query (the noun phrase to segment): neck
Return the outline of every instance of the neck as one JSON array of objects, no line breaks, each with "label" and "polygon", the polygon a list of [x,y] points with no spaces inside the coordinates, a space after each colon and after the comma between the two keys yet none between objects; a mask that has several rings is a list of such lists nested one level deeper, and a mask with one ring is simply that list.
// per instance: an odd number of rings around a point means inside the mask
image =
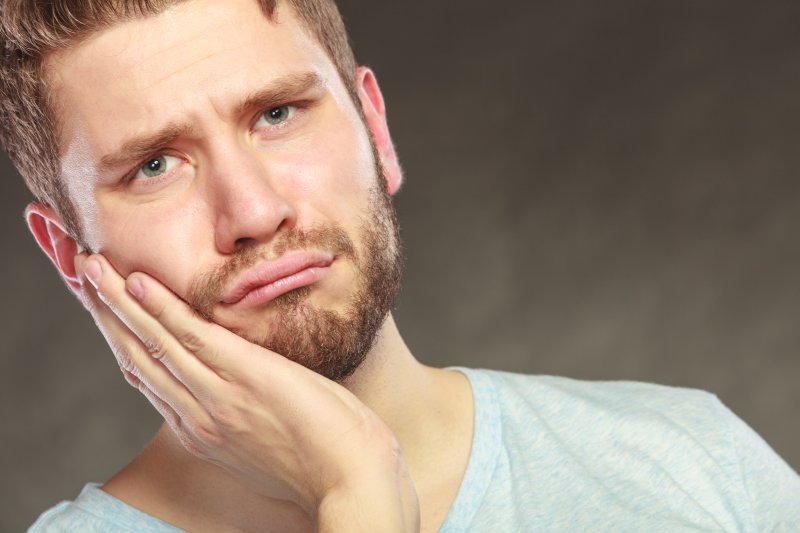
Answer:
[{"label": "neck", "polygon": [[[408,468],[418,490],[425,524],[427,492],[432,492],[449,501],[440,515],[448,508],[463,473],[471,440],[472,404],[469,388],[462,374],[430,368],[419,363],[405,344],[390,314],[379,331],[375,344],[361,366],[342,384],[382,418],[399,439]],[[206,512],[205,523],[211,524],[217,521],[231,531],[232,521],[254,512],[280,518],[281,530],[289,531],[288,523],[296,524],[298,531],[308,530],[311,525],[299,509],[283,501],[267,500],[253,493],[218,466],[197,459],[185,450],[165,424],[149,447],[133,462],[104,486],[104,490],[137,507],[177,525],[199,519],[195,502],[202,502]],[[441,485],[442,470],[453,471],[450,494]],[[453,453],[453,441],[462,442],[461,453]],[[179,495],[180,501],[174,501],[174,495]]]},{"label": "neck", "polygon": [[420,364],[414,357],[403,340],[390,314],[378,334],[375,344],[369,355],[353,376],[342,384],[377,414],[393,430],[407,456],[411,457],[417,449],[424,446],[425,439],[420,439],[419,435],[428,433],[427,428],[423,426],[433,418],[435,411],[431,411],[431,407],[442,401],[441,371]]}]

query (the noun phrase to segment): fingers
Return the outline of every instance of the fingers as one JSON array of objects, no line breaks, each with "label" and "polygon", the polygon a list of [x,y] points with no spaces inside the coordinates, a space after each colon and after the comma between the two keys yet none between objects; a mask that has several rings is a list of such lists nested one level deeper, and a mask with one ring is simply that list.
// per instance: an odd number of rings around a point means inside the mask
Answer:
[{"label": "fingers", "polygon": [[138,389],[140,384],[150,390],[158,391],[161,396],[167,400],[175,411],[186,412],[199,410],[195,407],[197,403],[189,392],[165,367],[149,356],[138,338],[111,311],[103,302],[92,286],[84,288],[84,299],[88,301],[95,321],[112,350],[127,381]]},{"label": "fingers", "polygon": [[201,458],[205,457],[205,453],[203,449],[196,444],[197,440],[195,435],[184,422],[182,418],[178,414],[171,406],[157,395],[143,382],[130,372],[123,370],[124,377],[129,384],[140,392],[154,407],[161,415],[181,443],[190,453]]},{"label": "fingers", "polygon": [[[148,371],[159,367],[166,372],[168,370],[197,399],[213,399],[214,383],[220,379],[212,370],[187,351],[177,339],[154,317],[142,308],[126,288],[126,282],[102,256],[96,255],[84,260],[83,269],[105,305],[125,327],[130,335],[138,340],[139,349],[135,351],[142,357],[133,363],[146,375]],[[169,299],[180,302],[176,296],[164,288],[163,300]],[[193,325],[201,328],[207,325],[194,317],[190,317],[195,319]],[[161,285],[151,279],[151,285]],[[160,389],[156,388],[156,392],[161,393]],[[196,334],[198,340],[202,335]]]},{"label": "fingers", "polygon": [[[210,423],[210,419],[206,411],[193,394],[163,365],[151,356],[142,342],[114,312],[114,304],[109,295],[109,291],[98,293],[91,283],[84,283],[83,297],[99,328],[113,352],[122,371],[129,383],[142,392],[176,432],[186,427],[204,426]],[[111,279],[112,275],[105,275],[106,283]],[[184,435],[181,440],[187,440]],[[112,269],[106,268],[106,272]]]},{"label": "fingers", "polygon": [[241,359],[241,355],[245,350],[236,350],[235,347],[242,339],[220,326],[206,320],[185,302],[156,280],[144,273],[132,273],[126,281],[127,289],[138,301],[142,308],[146,311],[187,351],[195,356],[220,377],[230,382],[235,375],[237,366],[241,368],[241,361],[237,365],[234,359],[227,353],[237,353],[237,358]]},{"label": "fingers", "polygon": [[[127,382],[142,393],[161,415],[186,449],[196,456],[205,457],[205,451],[202,445],[214,423],[203,403],[164,364],[150,353],[164,354],[167,350],[173,353],[182,351],[175,341],[171,348],[166,342],[158,343],[152,340],[159,334],[148,334],[147,341],[142,340],[144,333],[131,330],[131,324],[138,324],[143,316],[149,317],[124,291],[124,281],[105,260],[99,265],[102,270],[100,277],[97,272],[87,272],[87,278],[93,278],[92,284],[84,284],[83,299],[112,350]],[[140,316],[130,319],[131,303]],[[201,363],[197,363],[209,376],[214,374]],[[164,351],[156,346],[165,346]],[[192,357],[187,354],[183,354],[187,359]],[[208,395],[203,398],[213,401]],[[82,267],[93,267],[84,263]],[[94,288],[95,281],[100,290]]]}]

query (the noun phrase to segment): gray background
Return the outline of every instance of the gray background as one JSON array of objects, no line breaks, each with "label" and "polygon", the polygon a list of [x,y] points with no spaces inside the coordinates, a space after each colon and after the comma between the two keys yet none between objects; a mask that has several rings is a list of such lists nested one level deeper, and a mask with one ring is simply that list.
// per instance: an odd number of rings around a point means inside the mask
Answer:
[{"label": "gray background", "polygon": [[[407,276],[396,316],[410,346],[421,360],[436,365],[458,364],[595,379],[631,379],[702,388],[715,392],[797,469],[800,465],[800,334],[796,325],[800,303],[800,212],[798,138],[800,78],[800,7],[796,1],[746,2],[699,1],[641,2],[610,0],[408,2],[348,0],[341,3],[360,60],[375,68],[387,99],[392,129],[408,179],[397,201],[406,242]],[[106,479],[142,447],[159,422],[146,401],[126,385],[91,320],[67,292],[24,228],[20,214],[29,196],[5,159],[1,163],[3,186],[0,333],[3,342],[0,372],[0,531],[22,530],[44,507],[76,494],[84,481]]]}]

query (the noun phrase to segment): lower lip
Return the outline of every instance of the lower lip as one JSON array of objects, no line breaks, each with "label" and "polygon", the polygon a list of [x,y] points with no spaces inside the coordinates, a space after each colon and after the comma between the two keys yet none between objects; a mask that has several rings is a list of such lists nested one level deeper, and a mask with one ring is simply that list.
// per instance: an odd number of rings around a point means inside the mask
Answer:
[{"label": "lower lip", "polygon": [[232,305],[238,307],[251,307],[265,304],[282,295],[292,290],[315,283],[324,277],[330,269],[330,265],[323,267],[311,267],[285,277],[263,286],[255,288],[249,292],[240,300]]}]

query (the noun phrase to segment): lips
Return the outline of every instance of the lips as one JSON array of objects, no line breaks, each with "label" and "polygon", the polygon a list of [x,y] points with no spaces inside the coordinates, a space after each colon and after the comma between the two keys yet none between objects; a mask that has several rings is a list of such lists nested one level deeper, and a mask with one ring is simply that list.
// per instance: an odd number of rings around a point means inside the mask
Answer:
[{"label": "lips", "polygon": [[265,303],[285,293],[295,289],[318,281],[327,271],[334,259],[333,253],[301,251],[287,253],[279,259],[258,264],[242,274],[228,292],[224,295],[222,302],[227,305],[242,304],[260,304]]}]

